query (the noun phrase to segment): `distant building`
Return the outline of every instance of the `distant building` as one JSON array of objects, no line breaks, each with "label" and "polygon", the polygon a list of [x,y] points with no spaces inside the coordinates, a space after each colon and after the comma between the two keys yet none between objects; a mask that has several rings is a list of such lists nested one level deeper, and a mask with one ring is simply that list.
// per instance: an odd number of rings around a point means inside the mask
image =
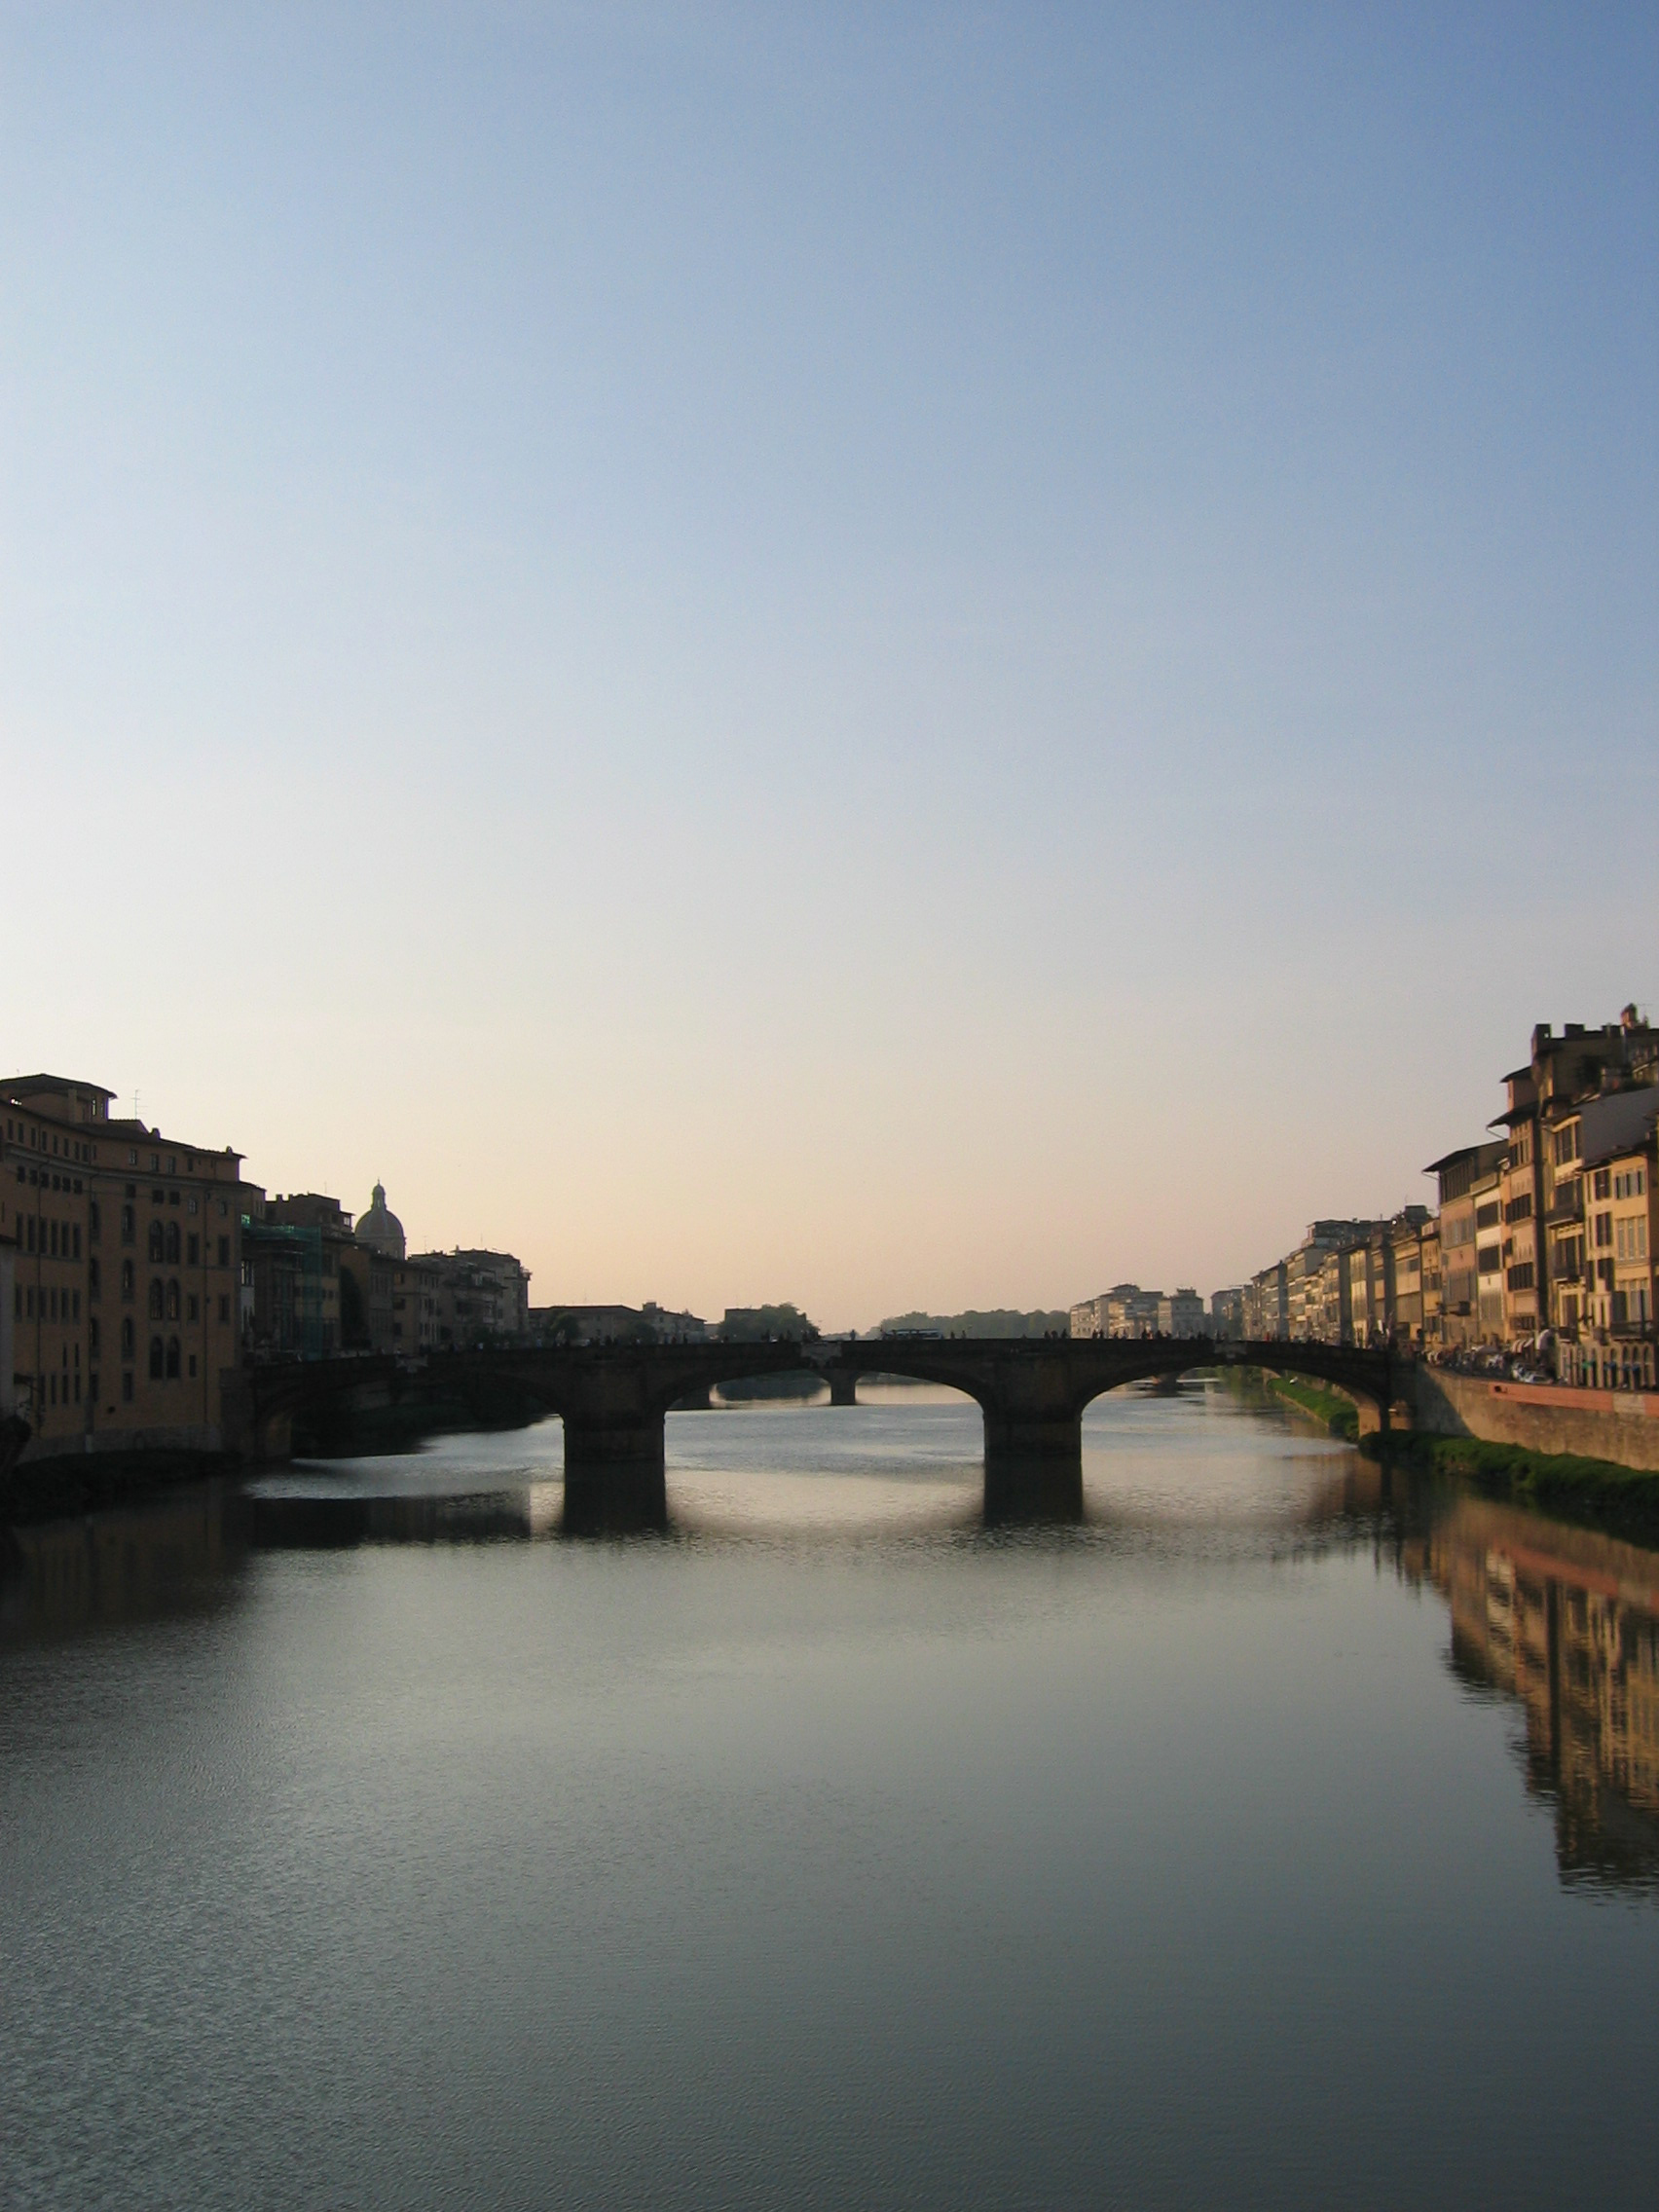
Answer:
[{"label": "distant building", "polygon": [[1156,1327],[1161,1335],[1177,1338],[1197,1338],[1205,1335],[1205,1311],[1203,1302],[1191,1286],[1177,1289],[1172,1295],[1159,1298]]},{"label": "distant building", "polygon": [[[1091,1300],[1082,1302],[1070,1309],[1070,1334],[1075,1337],[1139,1338],[1162,1332],[1169,1333],[1166,1314],[1160,1318],[1170,1302],[1158,1290],[1145,1290],[1132,1282],[1121,1282]],[[1187,1290],[1175,1294],[1181,1300],[1196,1299],[1197,1293]],[[1183,1329],[1182,1334],[1202,1335],[1201,1319],[1198,1329]]]},{"label": "distant building", "polygon": [[1216,1340],[1239,1340],[1244,1334],[1246,1292],[1242,1286],[1215,1291],[1210,1300],[1210,1333]]},{"label": "distant building", "polygon": [[14,1414],[16,1399],[14,1366],[14,1301],[16,1294],[16,1244],[13,1235],[0,1234],[0,1420]]},{"label": "distant building", "polygon": [[1476,1221],[1477,1209],[1501,1197],[1506,1156],[1506,1140],[1493,1139],[1447,1154],[1423,1171],[1437,1176],[1441,1304],[1440,1341],[1451,1346],[1466,1346],[1481,1341]]},{"label": "distant building", "polygon": [[1294,1341],[1345,1341],[1340,1333],[1334,1339],[1323,1336],[1327,1326],[1340,1330],[1349,1325],[1343,1311],[1344,1285],[1340,1272],[1334,1271],[1326,1277],[1325,1261],[1366,1240],[1374,1225],[1367,1220],[1322,1219],[1310,1223],[1303,1240],[1283,1261],[1285,1325],[1282,1333]]},{"label": "distant building", "polygon": [[685,1310],[667,1310],[655,1302],[647,1302],[641,1309],[621,1305],[530,1308],[529,1324],[531,1335],[537,1339],[588,1343],[607,1341],[704,1341],[708,1335],[707,1321]]},{"label": "distant building", "polygon": [[406,1242],[404,1229],[399,1219],[387,1209],[385,1186],[377,1181],[373,1188],[370,1207],[356,1222],[354,1234],[358,1242],[396,1262],[406,1259]]},{"label": "distant building", "polygon": [[448,1253],[434,1252],[416,1256],[422,1265],[431,1272],[437,1282],[436,1343],[451,1349],[492,1339],[527,1337],[530,1332],[529,1272],[513,1255],[483,1250],[457,1250]]},{"label": "distant building", "polygon": [[1431,1217],[1426,1207],[1417,1204],[1406,1207],[1386,1225],[1393,1294],[1391,1311],[1384,1314],[1386,1334],[1404,1344],[1421,1346],[1424,1339],[1424,1245],[1431,1233]]},{"label": "distant building", "polygon": [[1286,1340],[1289,1334],[1288,1283],[1286,1262],[1280,1261],[1257,1272],[1244,1288],[1245,1336],[1250,1340],[1262,1342]]},{"label": "distant building", "polygon": [[1352,1343],[1349,1258],[1352,1247],[1325,1251],[1308,1280],[1304,1316],[1309,1340],[1334,1345]]},{"label": "distant building", "polygon": [[391,1261],[391,1349],[400,1356],[416,1357],[438,1347],[442,1280],[441,1272],[426,1259],[416,1257]]},{"label": "distant building", "polygon": [[317,1359],[337,1356],[343,1348],[341,1285],[342,1256],[351,1245],[350,1219],[336,1198],[315,1192],[267,1197],[257,1193],[243,1225],[243,1249],[252,1294],[246,1342],[248,1350],[258,1357]]}]

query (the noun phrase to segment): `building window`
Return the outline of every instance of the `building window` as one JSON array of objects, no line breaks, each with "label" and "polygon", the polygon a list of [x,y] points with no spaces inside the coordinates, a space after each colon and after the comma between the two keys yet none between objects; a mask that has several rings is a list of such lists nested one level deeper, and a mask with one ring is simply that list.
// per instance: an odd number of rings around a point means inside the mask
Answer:
[{"label": "building window", "polygon": [[200,1235],[191,1232],[186,1239],[186,1263],[194,1267],[200,1264],[201,1246]]},{"label": "building window", "polygon": [[148,1258],[152,1265],[160,1265],[164,1263],[165,1249],[165,1238],[162,1223],[152,1221],[147,1241]]},{"label": "building window", "polygon": [[162,1320],[165,1316],[165,1289],[161,1277],[154,1277],[150,1282],[148,1296],[148,1316],[153,1320]]},{"label": "building window", "polygon": [[231,1265],[230,1250],[230,1238],[226,1235],[220,1235],[217,1241],[217,1265],[222,1268],[227,1268]]},{"label": "building window", "polygon": [[169,1222],[166,1227],[166,1265],[175,1266],[180,1263],[181,1249],[180,1230],[177,1222]]},{"label": "building window", "polygon": [[94,1301],[100,1296],[101,1278],[100,1263],[95,1256],[88,1261],[88,1293],[90,1301]]},{"label": "building window", "polygon": [[218,1302],[218,1318],[221,1325],[228,1325],[231,1319],[230,1310],[230,1298],[226,1295],[220,1295]]},{"label": "building window", "polygon": [[1593,1198],[1597,1200],[1606,1200],[1611,1195],[1611,1175],[1609,1169],[1602,1168],[1594,1171],[1592,1180],[1593,1184]]},{"label": "building window", "polygon": [[176,1336],[168,1339],[166,1357],[166,1371],[167,1380],[176,1380],[180,1378],[181,1368],[181,1349],[180,1341]]},{"label": "building window", "polygon": [[[122,1398],[125,1403],[132,1402],[134,1394],[134,1378],[132,1370],[129,1369],[123,1371],[122,1383]],[[135,1154],[129,1158],[135,1162]]]},{"label": "building window", "polygon": [[121,1355],[124,1360],[129,1360],[135,1356],[135,1334],[133,1321],[129,1318],[124,1318],[121,1328]]},{"label": "building window", "polygon": [[166,1289],[166,1318],[171,1321],[177,1321],[180,1314],[180,1285],[174,1280],[168,1283]]},{"label": "building window", "polygon": [[[100,1327],[97,1318],[92,1318],[89,1324],[89,1340],[88,1344],[89,1359],[98,1357],[100,1342]],[[92,1394],[96,1397],[95,1387]]]},{"label": "building window", "polygon": [[187,1320],[194,1323],[200,1319],[200,1300],[197,1294],[192,1293],[188,1296],[186,1316]]},{"label": "building window", "polygon": [[163,1380],[165,1376],[165,1347],[161,1336],[155,1336],[149,1342],[149,1376],[151,1380]]},{"label": "building window", "polygon": [[1599,1249],[1612,1246],[1612,1231],[1611,1216],[1605,1212],[1594,1216],[1594,1244]]},{"label": "building window", "polygon": [[123,1207],[121,1217],[121,1239],[124,1244],[131,1244],[135,1238],[135,1215],[133,1206],[128,1204]]},{"label": "building window", "polygon": [[135,1272],[133,1264],[129,1259],[122,1263],[121,1293],[123,1300],[129,1301],[134,1297],[135,1283]]},{"label": "building window", "polygon": [[101,1235],[101,1211],[99,1203],[96,1199],[89,1200],[88,1215],[88,1235],[90,1243],[98,1243]]}]

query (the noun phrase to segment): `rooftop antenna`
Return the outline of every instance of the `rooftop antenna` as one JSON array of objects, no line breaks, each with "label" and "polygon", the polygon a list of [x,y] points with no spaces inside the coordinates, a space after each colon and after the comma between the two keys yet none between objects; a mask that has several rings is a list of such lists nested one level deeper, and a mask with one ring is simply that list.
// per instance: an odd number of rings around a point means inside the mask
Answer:
[{"label": "rooftop antenna", "polygon": [[139,1092],[136,1088],[133,1095],[134,1105],[134,1114],[133,1116],[135,1123],[139,1121]]}]

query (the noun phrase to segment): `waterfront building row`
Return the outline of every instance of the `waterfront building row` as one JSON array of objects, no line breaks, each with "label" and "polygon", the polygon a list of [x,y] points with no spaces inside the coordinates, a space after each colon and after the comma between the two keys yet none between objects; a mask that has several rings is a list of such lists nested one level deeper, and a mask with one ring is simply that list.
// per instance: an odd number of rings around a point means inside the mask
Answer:
[{"label": "waterfront building row", "polygon": [[245,1177],[240,1152],[178,1140],[112,1111],[115,1094],[98,1085],[42,1074],[0,1083],[0,1417],[19,1415],[31,1431],[30,1452],[87,1449],[217,1449],[220,1434],[223,1378],[248,1357],[322,1357],[353,1350],[420,1354],[487,1338],[527,1334],[530,1275],[513,1255],[476,1250],[407,1255],[401,1227],[377,1184],[370,1209],[355,1223],[336,1199],[313,1193],[273,1198]]},{"label": "waterfront building row", "polygon": [[1659,1035],[1632,1005],[1611,1024],[1534,1027],[1529,1060],[1503,1077],[1507,1102],[1483,1138],[1442,1156],[1424,1170],[1436,1178],[1437,1206],[1410,1205],[1384,1220],[1315,1220],[1294,1251],[1211,1301],[1213,1333],[1253,1339],[1401,1344],[1443,1356],[1504,1354],[1564,1382],[1604,1388],[1655,1388],[1656,1263],[1659,1251]]}]

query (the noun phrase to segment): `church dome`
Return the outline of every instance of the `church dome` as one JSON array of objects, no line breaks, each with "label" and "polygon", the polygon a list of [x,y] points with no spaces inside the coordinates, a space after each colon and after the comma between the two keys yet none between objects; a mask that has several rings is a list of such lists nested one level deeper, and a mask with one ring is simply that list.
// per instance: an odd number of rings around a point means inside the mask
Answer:
[{"label": "church dome", "polygon": [[371,1207],[357,1221],[354,1234],[358,1241],[390,1258],[401,1260],[406,1256],[405,1234],[400,1220],[387,1208],[385,1187],[378,1181],[373,1189]]}]

